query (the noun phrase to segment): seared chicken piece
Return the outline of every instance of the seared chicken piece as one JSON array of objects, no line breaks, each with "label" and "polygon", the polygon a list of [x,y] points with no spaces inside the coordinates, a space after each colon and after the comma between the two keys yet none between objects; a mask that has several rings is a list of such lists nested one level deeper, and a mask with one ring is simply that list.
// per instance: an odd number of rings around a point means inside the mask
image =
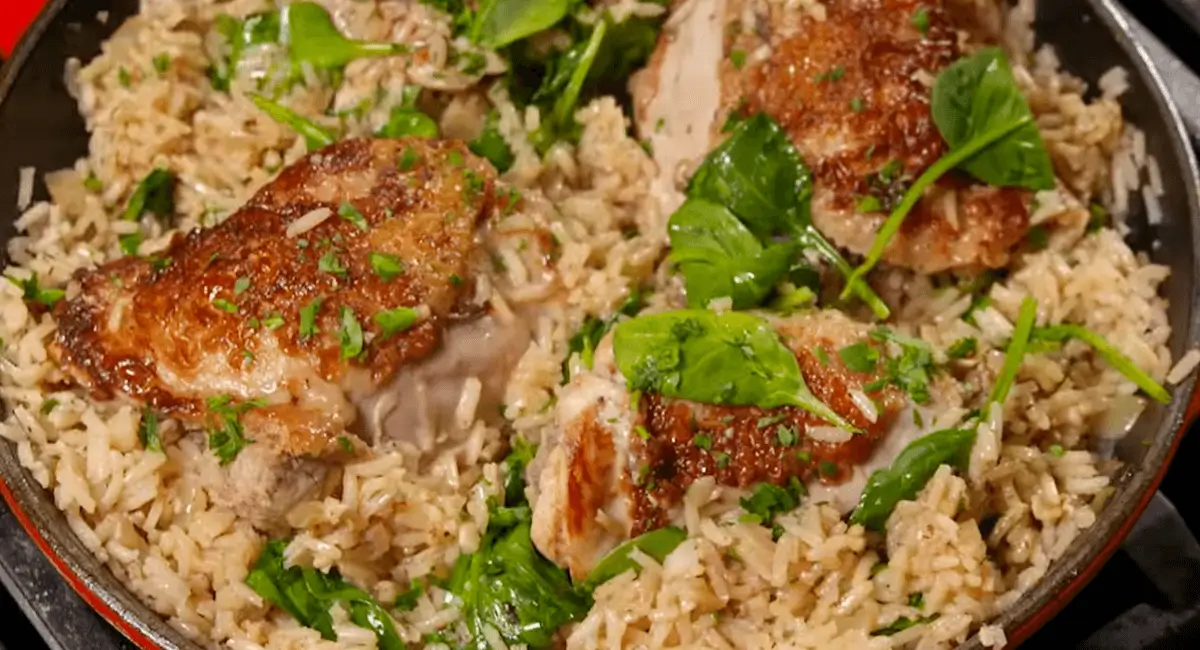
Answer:
[{"label": "seared chicken piece", "polygon": [[[409,139],[343,141],[310,155],[288,168],[219,226],[177,237],[158,258],[125,257],[79,276],[79,293],[56,308],[59,331],[52,350],[69,374],[101,400],[123,395],[182,420],[209,425],[229,419],[229,408],[236,408],[250,444],[227,471],[231,483],[222,490],[236,507],[263,521],[275,515],[293,497],[324,475],[313,462],[349,452],[347,429],[356,419],[355,401],[363,401],[401,368],[417,368],[438,350],[447,326],[479,313],[471,301],[476,267],[480,265],[480,229],[496,207],[493,168],[457,143]],[[417,316],[412,323],[403,323],[406,314]]]},{"label": "seared chicken piece", "polygon": [[[856,435],[834,429],[807,411],[789,407],[768,411],[755,407],[714,406],[644,394],[633,411],[623,375],[615,368],[610,335],[597,352],[594,371],[578,375],[560,396],[555,417],[561,440],[547,441],[531,469],[538,487],[533,519],[533,538],[541,552],[581,579],[607,553],[625,539],[679,520],[683,494],[696,479],[711,475],[719,485],[745,489],[762,482],[785,486],[793,476],[812,485],[812,498],[829,501],[846,511],[854,505],[871,468],[888,465],[898,450],[918,433],[901,391],[890,385],[869,394],[864,388],[878,376],[849,370],[839,359],[838,350],[867,338],[869,328],[832,311],[779,319],[774,326],[797,359],[811,392],[863,432]],[[638,435],[641,426],[648,435]]]},{"label": "seared chicken piece", "polygon": [[[699,161],[721,138],[721,129],[731,115],[769,114],[788,133],[814,175],[813,222],[837,246],[865,255],[888,211],[917,177],[948,149],[932,120],[930,110],[931,83],[939,72],[961,56],[957,29],[967,27],[947,10],[945,0],[826,0],[824,20],[775,3],[754,3],[747,0],[691,0],[681,3],[668,23],[651,63],[632,83],[639,130],[650,141],[662,175],[656,187],[668,212],[683,200],[678,190]],[[963,268],[996,267],[1006,264],[1010,249],[1024,238],[1029,228],[1028,192],[982,185],[964,176],[951,174],[938,183],[914,209],[884,255],[885,262],[927,273]]]}]

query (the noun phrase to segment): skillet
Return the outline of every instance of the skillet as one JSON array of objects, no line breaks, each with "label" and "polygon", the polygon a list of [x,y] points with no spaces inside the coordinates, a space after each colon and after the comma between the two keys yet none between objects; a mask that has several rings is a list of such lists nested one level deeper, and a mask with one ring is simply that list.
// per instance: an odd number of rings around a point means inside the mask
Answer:
[{"label": "skillet", "polygon": [[[1200,343],[1200,307],[1198,251],[1200,247],[1200,176],[1184,126],[1148,56],[1132,37],[1132,28],[1112,0],[1059,0],[1042,2],[1036,24],[1039,41],[1055,44],[1066,69],[1092,83],[1115,64],[1130,70],[1130,91],[1121,98],[1125,116],[1146,133],[1148,152],[1157,158],[1163,175],[1163,223],[1151,228],[1136,208],[1131,217],[1131,244],[1173,271],[1163,291],[1170,301],[1171,347],[1175,359]],[[32,166],[43,172],[68,166],[87,153],[87,133],[61,78],[68,57],[87,60],[99,53],[100,45],[137,7],[137,0],[52,0],[0,72],[0,241],[14,237],[18,168]],[[1022,599],[993,622],[1004,627],[1011,647],[1018,645],[1056,614],[1095,574],[1117,548],[1154,495],[1185,428],[1200,412],[1200,398],[1191,379],[1174,388],[1174,399],[1169,406],[1151,405],[1116,450],[1125,467],[1115,482],[1116,491],[1094,524]],[[0,492],[27,533],[71,587],[96,611],[140,649],[197,650],[198,646],[143,605],[76,539],[50,497],[19,464],[14,445],[0,442]],[[48,198],[40,184],[35,191],[35,201]],[[982,647],[974,637],[963,647],[972,650]],[[109,12],[106,24],[96,20],[99,11]]]}]

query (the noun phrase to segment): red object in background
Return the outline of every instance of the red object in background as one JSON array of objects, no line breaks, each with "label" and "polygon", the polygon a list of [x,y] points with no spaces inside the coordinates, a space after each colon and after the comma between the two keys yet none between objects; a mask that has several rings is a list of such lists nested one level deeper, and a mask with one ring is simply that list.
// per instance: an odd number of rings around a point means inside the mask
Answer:
[{"label": "red object in background", "polygon": [[0,53],[5,57],[10,55],[21,35],[33,21],[44,4],[46,0],[0,0]]}]

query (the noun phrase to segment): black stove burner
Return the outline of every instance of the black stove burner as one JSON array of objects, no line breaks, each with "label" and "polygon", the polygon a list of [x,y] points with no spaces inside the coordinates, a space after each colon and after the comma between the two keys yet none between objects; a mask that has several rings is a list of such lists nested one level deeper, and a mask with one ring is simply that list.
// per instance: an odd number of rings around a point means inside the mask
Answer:
[{"label": "black stove burner", "polygon": [[[1200,465],[1200,440],[1193,433],[1183,440],[1173,466],[1155,498],[1124,544],[1094,580],[1064,610],[1022,647],[1028,650],[1180,650],[1200,647],[1200,545],[1195,538],[1200,531],[1200,501],[1194,499],[1196,480],[1189,470]],[[88,647],[116,650],[136,650],[74,594],[20,528],[6,506],[0,503],[0,548],[11,561],[0,568],[0,650],[75,650]],[[1136,19],[1151,29],[1137,34],[1158,66],[1190,128],[1196,143],[1200,144],[1200,66],[1200,48],[1195,47],[1200,24],[1200,0],[1122,0]]]}]

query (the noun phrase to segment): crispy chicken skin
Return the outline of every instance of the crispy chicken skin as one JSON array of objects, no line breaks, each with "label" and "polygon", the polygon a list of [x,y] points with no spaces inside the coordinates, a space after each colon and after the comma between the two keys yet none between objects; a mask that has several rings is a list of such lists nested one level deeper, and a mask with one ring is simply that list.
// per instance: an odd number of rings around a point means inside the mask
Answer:
[{"label": "crispy chicken skin", "polygon": [[[263,405],[247,410],[241,419],[256,452],[242,455],[270,463],[345,454],[345,431],[356,415],[347,393],[365,393],[437,351],[445,328],[468,308],[481,238],[479,231],[494,209],[494,170],[459,143],[407,139],[343,141],[307,156],[285,170],[222,224],[179,236],[156,258],[125,257],[78,276],[79,292],[55,308],[59,329],[51,352],[74,379],[101,400],[125,396],[192,423],[210,418],[207,399],[228,395],[235,404],[258,399]],[[401,307],[420,310],[422,316],[410,329],[386,335],[376,315]],[[400,260],[404,271],[393,277],[379,271],[381,255]],[[231,474],[252,477],[270,473],[234,468]],[[329,216],[307,230],[300,225],[314,223],[325,212]]]},{"label": "crispy chicken skin", "polygon": [[840,361],[837,350],[867,338],[868,328],[836,312],[820,312],[776,321],[775,327],[799,361],[804,378],[815,395],[864,432],[838,444],[810,439],[809,432],[829,425],[805,411],[789,407],[767,411],[759,408],[714,406],[650,395],[642,396],[634,412],[622,375],[615,368],[609,338],[597,353],[594,371],[577,376],[561,395],[556,416],[562,437],[530,471],[538,473],[538,493],[533,522],[533,537],[540,550],[579,578],[584,577],[601,557],[626,538],[671,523],[689,486],[700,477],[714,477],[718,485],[745,489],[762,482],[785,486],[793,476],[805,482],[838,483],[849,475],[851,466],[866,461],[904,408],[905,397],[892,386],[868,394],[877,404],[873,420],[851,399],[851,390],[861,391],[878,376],[850,371]]},{"label": "crispy chicken skin", "polygon": [[[930,84],[939,72],[960,57],[958,21],[939,0],[828,0],[823,21],[773,5],[768,14],[757,14],[741,0],[693,0],[680,6],[663,36],[651,64],[633,83],[640,130],[652,141],[662,172],[676,186],[696,160],[695,146],[684,139],[718,141],[729,115],[768,114],[780,124],[795,144],[814,175],[813,221],[819,230],[839,246],[860,254],[867,252],[890,207],[899,201],[907,186],[947,150],[929,112]],[[1027,234],[1029,195],[1026,191],[985,186],[954,173],[938,183],[915,208],[883,257],[889,263],[927,273],[963,268],[998,267],[1007,263],[1009,250]],[[715,89],[696,81],[702,73],[717,79]],[[702,72],[687,72],[688,64],[715,67]],[[753,26],[742,22],[753,15]]]}]

